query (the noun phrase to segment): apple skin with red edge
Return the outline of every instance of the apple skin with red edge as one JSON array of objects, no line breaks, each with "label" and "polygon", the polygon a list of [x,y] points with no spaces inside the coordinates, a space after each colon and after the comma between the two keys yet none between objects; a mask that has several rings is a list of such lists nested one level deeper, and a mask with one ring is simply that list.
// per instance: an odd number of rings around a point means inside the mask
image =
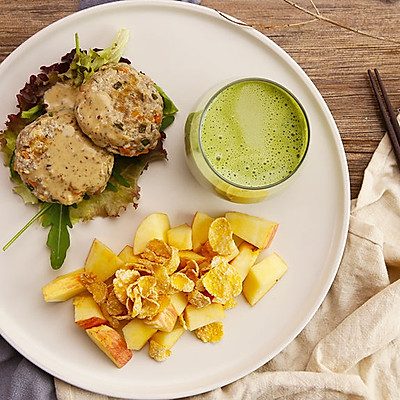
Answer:
[{"label": "apple skin with red edge", "polygon": [[73,302],[74,308],[75,322],[79,327],[83,329],[87,329],[107,323],[107,318],[106,320],[98,304],[93,299],[92,295],[88,294],[83,294],[75,297]]},{"label": "apple skin with red edge", "polygon": [[44,286],[43,285],[42,292],[45,302],[60,302],[68,300],[81,293],[86,290],[80,281],[80,277],[84,270],[83,268],[60,276]]},{"label": "apple skin with red edge", "polygon": [[234,234],[260,249],[265,249],[269,247],[275,235],[279,225],[278,223],[259,217],[233,211],[225,214],[226,219],[229,221],[231,228]]},{"label": "apple skin with red edge", "polygon": [[114,329],[107,325],[102,325],[86,329],[86,332],[91,339],[114,363],[118,368],[121,368],[128,363],[131,359],[133,355],[132,351],[128,349],[127,344],[123,337]]}]

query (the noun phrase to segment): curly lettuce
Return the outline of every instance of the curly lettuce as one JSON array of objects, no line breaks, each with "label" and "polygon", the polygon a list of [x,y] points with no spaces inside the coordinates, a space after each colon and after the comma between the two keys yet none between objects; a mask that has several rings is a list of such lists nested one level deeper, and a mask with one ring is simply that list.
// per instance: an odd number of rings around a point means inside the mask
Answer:
[{"label": "curly lettuce", "polygon": [[72,80],[74,86],[79,86],[86,81],[97,71],[103,66],[110,63],[116,63],[120,60],[128,42],[130,34],[128,29],[122,28],[118,33],[112,45],[102,50],[89,49],[87,52],[80,49],[79,39],[78,34],[75,34],[75,42],[76,46],[75,51],[75,55],[68,70],[65,74],[65,77]]}]

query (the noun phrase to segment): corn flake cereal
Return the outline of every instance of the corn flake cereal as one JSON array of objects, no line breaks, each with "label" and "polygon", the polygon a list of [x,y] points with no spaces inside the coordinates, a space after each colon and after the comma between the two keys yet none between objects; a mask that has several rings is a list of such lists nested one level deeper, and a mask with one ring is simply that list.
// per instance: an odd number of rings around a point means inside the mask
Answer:
[{"label": "corn flake cereal", "polygon": [[137,281],[137,286],[139,290],[140,295],[144,298],[157,298],[158,294],[157,293],[156,287],[157,281],[155,277],[153,276],[141,276]]},{"label": "corn flake cereal", "polygon": [[126,315],[127,314],[127,310],[126,306],[122,303],[120,301],[114,291],[112,285],[108,295],[105,304],[109,315],[114,316]]},{"label": "corn flake cereal", "polygon": [[171,250],[172,250],[171,255],[171,256],[164,264],[167,269],[169,274],[171,274],[175,272],[179,267],[180,265],[180,261],[179,250],[176,248],[172,247]]},{"label": "corn flake cereal", "polygon": [[231,297],[233,298],[228,299],[223,305],[224,309],[229,309],[233,308],[237,306],[237,302],[236,302],[235,298]]},{"label": "corn flake cereal", "polygon": [[205,288],[210,294],[216,298],[218,302],[225,303],[231,298],[240,294],[242,289],[242,281],[235,267],[226,262],[222,262],[213,268],[203,276],[202,281]]},{"label": "corn flake cereal", "polygon": [[202,308],[212,303],[210,298],[199,291],[195,289],[189,293],[188,294],[188,302],[198,308]]},{"label": "corn flake cereal", "polygon": [[167,259],[171,257],[172,253],[171,246],[159,239],[153,239],[151,240],[150,240],[143,254],[145,254],[149,251],[154,253],[156,255],[163,259]]},{"label": "corn flake cereal", "polygon": [[181,272],[177,272],[172,275],[171,276],[171,286],[176,289],[183,292],[190,292],[194,289],[195,285],[195,283],[183,273]]},{"label": "corn flake cereal", "polygon": [[137,317],[141,319],[146,319],[144,318],[150,319],[156,316],[160,308],[160,304],[155,300],[148,298],[143,298],[142,301],[142,306],[140,311]]},{"label": "corn flake cereal", "polygon": [[101,303],[105,301],[107,296],[107,286],[104,282],[100,281],[94,276],[90,274],[83,272],[80,277],[80,281],[89,293],[91,293],[96,303]]},{"label": "corn flake cereal", "polygon": [[209,231],[209,243],[213,251],[221,255],[230,255],[234,253],[238,253],[236,245],[233,239],[233,233],[230,225],[228,221],[225,217],[221,217],[215,219],[211,224]]},{"label": "corn flake cereal", "polygon": [[154,276],[156,279],[156,288],[159,294],[166,294],[170,292],[171,288],[170,277],[166,268],[167,267],[161,266],[163,265],[158,265],[154,267]]},{"label": "corn flake cereal", "polygon": [[128,311],[132,318],[135,318],[140,312],[142,308],[142,299],[139,292],[139,288],[134,285],[132,285],[128,288],[127,293],[128,297],[126,301],[126,307]]},{"label": "corn flake cereal", "polygon": [[128,287],[140,277],[140,273],[135,270],[123,270],[121,269],[116,271],[115,276],[113,280],[113,286],[115,294],[119,301],[124,304],[128,296],[127,291]]},{"label": "corn flake cereal", "polygon": [[171,354],[171,350],[161,345],[157,342],[154,340],[150,340],[149,345],[149,356],[155,360],[161,362],[161,361],[165,361]]},{"label": "corn flake cereal", "polygon": [[210,342],[214,343],[219,341],[222,339],[223,335],[223,326],[222,322],[214,322],[203,326],[199,328],[194,331],[197,337],[204,342]]}]

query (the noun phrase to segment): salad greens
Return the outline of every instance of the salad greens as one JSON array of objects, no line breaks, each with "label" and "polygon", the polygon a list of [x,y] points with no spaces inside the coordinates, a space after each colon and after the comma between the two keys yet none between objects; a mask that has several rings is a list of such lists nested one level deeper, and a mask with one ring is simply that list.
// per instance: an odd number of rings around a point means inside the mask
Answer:
[{"label": "salad greens", "polygon": [[87,221],[98,216],[104,217],[116,216],[131,203],[136,209],[140,195],[139,178],[150,162],[157,160],[164,160],[168,157],[162,143],[166,136],[162,131],[174,121],[174,115],[178,110],[173,102],[159,86],[155,85],[164,101],[163,112],[163,117],[160,130],[162,136],[156,148],[148,153],[135,157],[127,157],[115,156],[113,171],[106,189],[98,195],[86,196],[80,203],[69,206],[56,203],[45,203],[35,197],[29,187],[25,184],[14,170],[14,153],[18,134],[27,125],[46,112],[43,100],[44,92],[57,82],[67,82],[72,85],[78,87],[104,65],[120,61],[131,63],[128,59],[123,59],[122,55],[129,39],[129,31],[123,28],[118,33],[112,45],[102,50],[90,49],[86,51],[80,49],[79,36],[75,35],[75,49],[61,58],[61,62],[48,66],[41,67],[41,73],[37,75],[32,75],[24,87],[17,96],[19,112],[8,116],[7,127],[0,135],[1,150],[4,154],[5,164],[10,168],[10,177],[15,184],[14,191],[22,197],[25,203],[38,204],[40,208],[38,212],[2,249],[5,250],[24,232],[36,221],[41,219],[43,227],[50,227],[46,244],[50,249],[50,259],[52,268],[57,269],[61,267],[65,259],[70,243],[69,231],[78,221]]},{"label": "salad greens", "polygon": [[74,86],[79,86],[86,81],[98,70],[103,66],[110,63],[114,63],[120,60],[125,49],[130,35],[129,30],[122,28],[118,33],[112,45],[105,49],[96,51],[97,50],[90,49],[86,52],[80,49],[78,34],[75,34],[75,41],[76,47],[75,52],[75,56],[71,63],[69,70],[64,74],[67,78],[72,79]]},{"label": "salad greens", "polygon": [[50,261],[53,269],[59,269],[62,265],[65,259],[70,243],[68,228],[72,228],[72,226],[69,215],[69,208],[61,204],[57,204],[55,203],[48,206],[49,203],[46,203],[47,209],[44,214],[42,225],[44,227],[51,227],[48,236],[46,245],[51,249]]}]

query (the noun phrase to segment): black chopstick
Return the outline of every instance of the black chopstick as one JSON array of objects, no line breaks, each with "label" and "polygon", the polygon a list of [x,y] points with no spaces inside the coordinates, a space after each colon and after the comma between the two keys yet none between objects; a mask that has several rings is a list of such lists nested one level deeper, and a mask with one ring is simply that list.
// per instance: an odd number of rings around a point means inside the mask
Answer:
[{"label": "black chopstick", "polygon": [[[379,73],[377,69],[374,70],[378,84],[376,82],[374,78],[371,70],[368,70],[369,79],[370,79],[374,93],[377,99],[380,109],[382,115],[384,119],[388,132],[396,158],[398,165],[400,169],[400,127],[398,122],[393,108],[387,94],[386,90],[382,81]],[[379,84],[380,92],[378,88]],[[381,97],[380,90],[382,95]]]}]

